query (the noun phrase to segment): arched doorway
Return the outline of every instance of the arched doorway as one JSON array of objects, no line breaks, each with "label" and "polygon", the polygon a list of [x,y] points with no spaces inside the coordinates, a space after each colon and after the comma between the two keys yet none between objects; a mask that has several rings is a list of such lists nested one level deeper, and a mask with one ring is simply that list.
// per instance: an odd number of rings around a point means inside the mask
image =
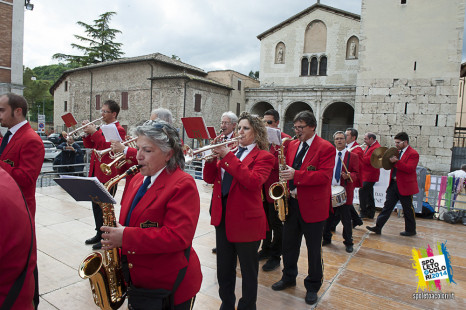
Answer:
[{"label": "arched doorway", "polygon": [[265,112],[270,109],[274,109],[274,108],[270,103],[266,102],[258,102],[251,108],[250,113],[252,114],[256,114],[260,117],[263,117]]},{"label": "arched doorway", "polygon": [[295,102],[291,104],[290,104],[287,109],[286,109],[284,122],[283,127],[283,131],[293,137],[295,134],[293,128],[292,130],[293,124],[293,120],[296,115],[297,114],[302,111],[307,110],[311,112],[313,112],[312,108],[306,103],[302,102]]},{"label": "arched doorway", "polygon": [[323,115],[321,137],[333,143],[333,134],[337,131],[345,131],[346,128],[353,127],[354,117],[354,110],[352,106],[344,102],[335,102],[328,106]]}]

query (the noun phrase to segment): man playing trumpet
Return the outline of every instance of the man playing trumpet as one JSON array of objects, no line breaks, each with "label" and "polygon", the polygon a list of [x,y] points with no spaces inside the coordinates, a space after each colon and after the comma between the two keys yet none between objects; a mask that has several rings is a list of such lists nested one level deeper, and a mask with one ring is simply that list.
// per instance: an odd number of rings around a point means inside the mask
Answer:
[{"label": "man playing trumpet", "polygon": [[[83,129],[86,135],[83,139],[84,146],[87,148],[92,148],[96,150],[110,149],[111,143],[106,141],[101,129],[97,128],[95,124],[90,124]],[[115,124],[115,125],[122,140],[124,140],[126,135],[125,129],[120,125],[117,119],[120,109],[119,105],[114,100],[106,100],[101,109],[102,121],[106,124]],[[96,176],[103,185],[109,180],[117,175],[116,169],[112,167],[112,173],[109,175],[104,174],[99,167],[103,163],[107,164],[113,161],[107,153],[99,160],[93,151],[91,158],[89,170],[89,176]],[[93,244],[93,250],[101,248],[101,228],[103,224],[103,218],[102,211],[99,205],[93,202],[92,205],[96,228],[96,235],[93,237],[85,241],[86,244]],[[111,194],[114,195],[117,189],[117,185],[112,188]],[[87,120],[82,122],[84,126],[90,122]]]}]

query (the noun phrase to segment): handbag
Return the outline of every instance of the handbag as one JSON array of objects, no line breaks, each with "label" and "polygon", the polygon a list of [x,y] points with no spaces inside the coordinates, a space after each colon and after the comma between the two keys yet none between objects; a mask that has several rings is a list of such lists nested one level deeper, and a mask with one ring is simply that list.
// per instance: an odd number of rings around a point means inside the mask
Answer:
[{"label": "handbag", "polygon": [[[128,301],[128,308],[131,310],[174,310],[174,294],[181,283],[185,275],[188,265],[180,270],[176,279],[172,290],[160,289],[153,289],[139,288],[132,285],[128,265],[127,257],[124,255],[122,256],[123,272],[126,282],[130,284],[127,291]],[[191,245],[185,251],[185,256],[189,264],[189,260]]]}]

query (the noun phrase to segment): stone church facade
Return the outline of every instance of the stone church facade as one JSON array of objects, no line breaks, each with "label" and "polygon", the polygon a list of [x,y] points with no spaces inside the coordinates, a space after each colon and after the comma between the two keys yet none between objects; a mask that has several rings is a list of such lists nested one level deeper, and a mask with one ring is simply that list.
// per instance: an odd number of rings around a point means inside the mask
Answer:
[{"label": "stone church facade", "polygon": [[407,0],[374,1],[362,0],[361,16],[317,3],[259,35],[261,43],[261,84],[259,88],[252,88],[247,91],[246,102],[247,109],[259,114],[270,108],[274,108],[280,112],[282,129],[291,134],[292,118],[301,110],[313,110],[318,122],[317,133],[329,140],[335,131],[355,126],[360,132],[360,143],[365,132],[373,131],[383,146],[393,146],[393,136],[404,130],[410,135],[410,144],[421,154],[419,164],[441,174],[450,170],[459,75],[461,58],[465,0],[441,0],[437,1]]}]

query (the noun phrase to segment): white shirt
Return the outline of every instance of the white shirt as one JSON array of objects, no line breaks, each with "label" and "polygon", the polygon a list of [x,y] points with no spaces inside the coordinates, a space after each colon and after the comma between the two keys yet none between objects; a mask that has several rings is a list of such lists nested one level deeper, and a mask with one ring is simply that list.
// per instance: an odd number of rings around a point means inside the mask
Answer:
[{"label": "white shirt", "polygon": [[354,141],[346,145],[347,150],[348,149],[351,149],[354,145],[356,142],[357,141]]},{"label": "white shirt", "polygon": [[338,153],[341,152],[341,159],[342,163],[340,169],[341,169],[340,174],[341,176],[341,171],[344,171],[343,165],[344,157],[345,159],[345,154],[347,151],[347,149],[342,149],[344,150],[338,151],[336,148],[335,161],[335,165],[333,170],[332,185],[340,185],[340,179],[338,180],[335,179],[335,175],[337,167],[337,165],[339,157]]},{"label": "white shirt", "polygon": [[402,154],[401,152],[401,156],[399,156],[399,161],[405,153],[409,145],[408,145],[403,149],[401,150]]},{"label": "white shirt", "polygon": [[448,176],[452,176],[456,178],[466,178],[466,172],[463,170],[458,170],[448,173]]},{"label": "white shirt", "polygon": [[14,135],[21,127],[27,123],[27,120],[25,120],[15,125],[8,130],[12,133],[11,134],[9,137],[9,138],[8,142],[12,140],[11,139]]}]

